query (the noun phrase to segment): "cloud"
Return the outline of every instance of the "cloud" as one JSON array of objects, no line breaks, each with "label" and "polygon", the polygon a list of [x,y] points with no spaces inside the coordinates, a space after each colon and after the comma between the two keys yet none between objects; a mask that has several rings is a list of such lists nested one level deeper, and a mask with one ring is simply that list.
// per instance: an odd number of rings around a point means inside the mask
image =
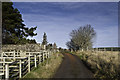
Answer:
[{"label": "cloud", "polygon": [[[87,24],[88,22],[85,22],[86,20],[80,22],[73,18],[69,17],[70,18],[64,17],[65,18],[59,17],[45,16],[39,15],[35,15],[29,14],[31,15],[26,15],[28,16],[24,18],[27,20],[28,17],[28,21],[25,21],[27,25],[28,23],[30,27],[31,26],[36,26],[34,25],[38,26],[37,31],[35,31],[39,34],[35,37],[34,37],[38,42],[42,42],[42,36],[44,32],[46,32],[48,36],[48,41],[52,43],[56,42],[58,45],[59,46],[66,48],[65,47],[67,46],[65,45],[68,40],[69,42],[70,35],[69,37],[69,33],[74,29],[76,29],[80,26],[83,26]],[[109,24],[108,26],[109,19],[101,18],[94,18],[96,19],[92,21],[88,20],[89,22],[95,29],[97,33],[96,45],[95,43],[94,46],[117,46],[117,26],[113,27],[112,28]],[[41,18],[39,21],[39,19],[35,21],[29,21],[30,20],[29,17],[32,16],[35,18],[32,18],[33,20],[40,17]],[[96,24],[95,26],[95,22],[96,20]],[[106,21],[107,23],[105,26]],[[35,22],[38,21],[40,22]],[[88,17],[87,19],[89,19]],[[102,28],[101,26],[102,24]]]},{"label": "cloud", "polygon": [[[53,12],[57,12],[61,13],[59,12],[64,11],[64,13],[67,12],[71,11],[75,11],[78,10],[78,12],[81,11],[87,11],[85,12],[89,11],[87,12],[93,11],[94,13],[94,14],[99,12],[106,11],[104,12],[113,11],[117,10],[114,8],[117,8],[117,3],[113,3],[107,2],[109,3],[100,2],[102,3],[96,2],[87,2],[89,3],[83,2],[58,2],[60,3],[56,2],[51,3],[49,2],[23,2],[17,3],[19,2],[14,2],[14,6],[20,8],[18,9],[27,10],[23,12],[29,14],[29,12],[37,14],[44,12],[55,13]],[[94,10],[96,11],[98,12],[94,12]]]},{"label": "cloud", "polygon": [[95,46],[117,46],[118,39],[117,38],[117,28],[118,22],[117,24],[118,18],[118,14],[117,16],[118,11],[117,7],[117,3],[29,3],[14,3],[16,7],[18,7],[22,13],[24,21],[26,22],[24,22],[28,27],[33,26],[38,26],[37,30],[35,31],[39,34],[35,37],[32,38],[34,38],[38,41],[36,42],[41,42],[42,40],[43,33],[46,32],[48,37],[48,41],[51,43],[52,43],[56,42],[58,46],[66,48],[66,42],[69,41],[70,35],[69,37],[69,33],[74,29],[77,29],[78,27],[83,26],[87,24],[91,24],[94,28],[97,33],[97,37],[96,42],[94,45]]}]

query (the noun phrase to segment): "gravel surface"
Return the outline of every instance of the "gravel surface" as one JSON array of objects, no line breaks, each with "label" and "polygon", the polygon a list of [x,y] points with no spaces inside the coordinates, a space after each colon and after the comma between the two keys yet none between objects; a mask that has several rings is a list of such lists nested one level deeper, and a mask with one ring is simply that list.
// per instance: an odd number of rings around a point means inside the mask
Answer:
[{"label": "gravel surface", "polygon": [[78,56],[68,53],[64,53],[64,55],[63,53],[64,57],[63,61],[55,74],[53,78],[93,78],[93,74],[83,63]]}]

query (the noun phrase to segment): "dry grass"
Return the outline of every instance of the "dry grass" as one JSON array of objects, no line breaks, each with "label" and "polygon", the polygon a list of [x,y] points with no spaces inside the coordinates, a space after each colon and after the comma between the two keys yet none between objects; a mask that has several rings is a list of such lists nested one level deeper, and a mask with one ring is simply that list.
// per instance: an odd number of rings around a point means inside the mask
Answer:
[{"label": "dry grass", "polygon": [[92,70],[95,74],[94,76],[98,78],[102,78],[100,79],[106,78],[110,78],[117,79],[118,75],[119,77],[120,69],[119,68],[120,64],[118,59],[119,53],[120,52],[116,52],[104,51],[93,51],[95,52],[91,51],[86,51],[82,52],[80,51],[76,53],[78,54],[76,55],[80,56],[80,57]]},{"label": "dry grass", "polygon": [[39,65],[38,66],[38,67],[34,69],[23,78],[52,78],[59,66],[61,64],[63,55],[59,53],[55,53],[50,57],[52,58],[50,58]]}]

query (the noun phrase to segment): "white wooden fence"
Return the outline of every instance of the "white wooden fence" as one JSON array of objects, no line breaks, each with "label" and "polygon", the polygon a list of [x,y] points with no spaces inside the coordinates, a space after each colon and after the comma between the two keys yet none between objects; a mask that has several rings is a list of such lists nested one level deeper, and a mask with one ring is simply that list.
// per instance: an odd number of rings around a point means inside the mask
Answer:
[{"label": "white wooden fence", "polygon": [[44,51],[36,52],[26,52],[18,51],[14,52],[16,51],[8,52],[2,52],[0,59],[0,74],[2,77],[3,78],[7,78],[5,79],[12,78],[17,78],[15,79],[23,77],[26,73],[31,71],[33,67],[37,67],[37,65],[44,61],[46,59],[50,57],[52,53],[53,52],[42,50]]}]

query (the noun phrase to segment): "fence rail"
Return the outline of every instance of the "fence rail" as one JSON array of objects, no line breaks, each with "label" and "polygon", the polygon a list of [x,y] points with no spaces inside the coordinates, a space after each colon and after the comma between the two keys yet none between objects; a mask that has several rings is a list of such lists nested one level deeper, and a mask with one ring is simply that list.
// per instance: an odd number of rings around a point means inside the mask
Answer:
[{"label": "fence rail", "polygon": [[33,67],[38,67],[36,66],[45,60],[45,59],[49,58],[52,53],[49,51],[42,50],[39,52],[30,52],[16,51],[6,52],[2,52],[0,59],[0,74],[2,77],[3,78],[17,78],[15,79],[21,78],[27,73],[31,71]]},{"label": "fence rail", "polygon": [[100,47],[98,48],[93,48],[94,51],[120,51],[120,47]]}]

